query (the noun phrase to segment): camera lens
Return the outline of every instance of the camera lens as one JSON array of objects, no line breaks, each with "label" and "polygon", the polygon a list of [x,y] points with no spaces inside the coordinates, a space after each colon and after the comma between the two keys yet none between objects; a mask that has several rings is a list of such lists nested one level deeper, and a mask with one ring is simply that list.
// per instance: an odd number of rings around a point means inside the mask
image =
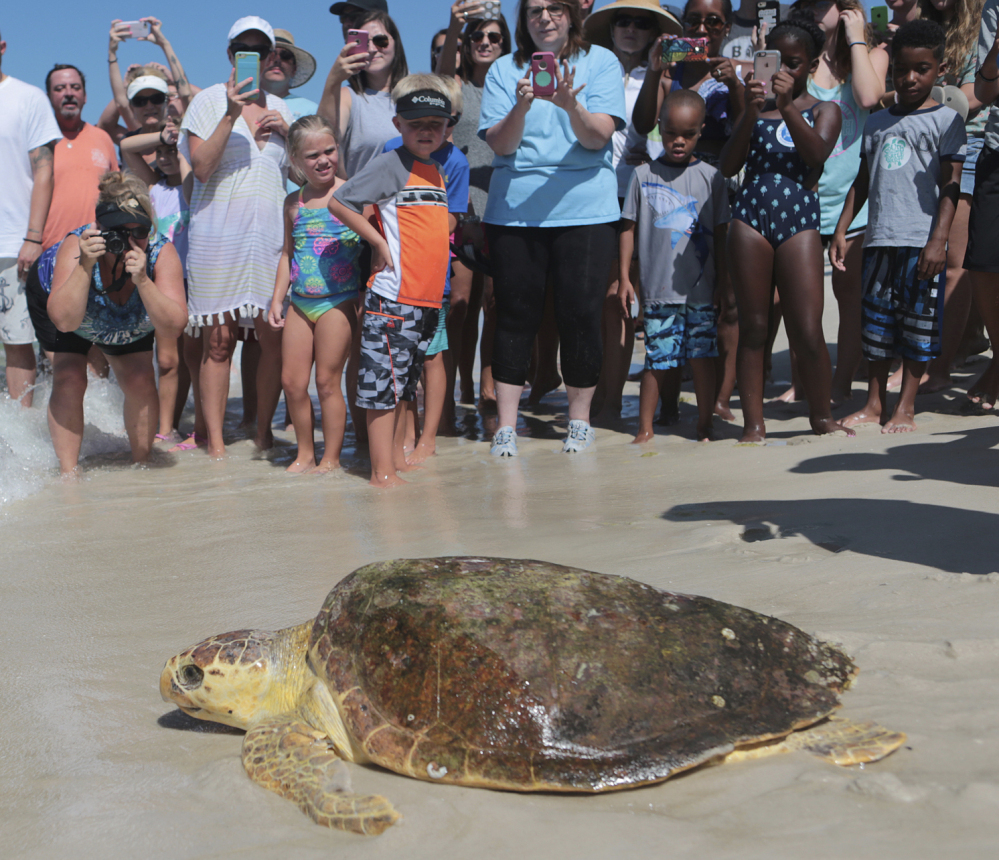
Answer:
[{"label": "camera lens", "polygon": [[127,244],[126,237],[119,231],[115,230],[103,231],[101,235],[105,242],[106,251],[116,255],[122,254],[126,250]]}]

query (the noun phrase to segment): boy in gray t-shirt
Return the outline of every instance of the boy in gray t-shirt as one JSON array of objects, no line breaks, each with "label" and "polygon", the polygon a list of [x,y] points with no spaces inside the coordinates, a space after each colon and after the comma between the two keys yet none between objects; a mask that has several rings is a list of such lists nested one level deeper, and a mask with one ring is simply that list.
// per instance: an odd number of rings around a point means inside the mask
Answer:
[{"label": "boy in gray t-shirt", "polygon": [[652,440],[654,412],[662,391],[665,405],[667,390],[679,391],[680,371],[689,359],[692,367],[699,415],[696,438],[701,441],[710,440],[715,391],[714,359],[717,355],[717,312],[714,305],[715,286],[725,273],[725,237],[730,211],[725,181],[718,169],[692,157],[705,119],[705,102],[691,89],[671,92],[663,104],[659,126],[665,151],[659,159],[635,169],[624,201],[619,246],[620,274],[618,296],[627,315],[636,296],[630,273],[636,233],[645,331],[646,361],[641,380],[639,426],[635,444]]},{"label": "boy in gray t-shirt", "polygon": [[[915,397],[928,360],[939,355],[948,232],[954,217],[966,147],[965,125],[958,114],[929,97],[944,55],[945,31],[936,23],[922,18],[899,27],[893,40],[893,75],[897,105],[869,116],[864,131],[861,169],[845,203],[830,250],[831,263],[844,271],[845,238],[850,222],[869,194],[868,225],[864,245],[862,322],[863,354],[871,362],[867,404],[842,422],[847,427],[863,423],[881,423],[883,433],[914,431]],[[899,400],[889,419],[887,405],[887,381],[892,360],[897,353],[903,360],[903,378]]]}]

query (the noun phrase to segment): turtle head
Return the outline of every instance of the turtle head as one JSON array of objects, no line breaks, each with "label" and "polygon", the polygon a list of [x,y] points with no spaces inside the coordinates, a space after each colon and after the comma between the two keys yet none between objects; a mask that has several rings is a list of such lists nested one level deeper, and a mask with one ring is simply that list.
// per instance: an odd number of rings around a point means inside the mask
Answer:
[{"label": "turtle head", "polygon": [[246,729],[272,716],[293,711],[305,680],[307,646],[312,622],[278,631],[242,630],[211,637],[169,659],[161,673],[160,688],[162,697],[190,716]]}]

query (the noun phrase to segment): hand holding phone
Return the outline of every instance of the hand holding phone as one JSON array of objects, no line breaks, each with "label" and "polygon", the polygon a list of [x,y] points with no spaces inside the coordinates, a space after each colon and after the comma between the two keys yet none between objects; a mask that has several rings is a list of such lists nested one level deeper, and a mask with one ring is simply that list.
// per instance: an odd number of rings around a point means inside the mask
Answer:
[{"label": "hand holding phone", "polygon": [[532,55],[531,71],[532,87],[535,97],[551,97],[555,93],[557,85],[555,71],[555,58],[553,52],[537,52]]},{"label": "hand holding phone", "polygon": [[259,88],[259,76],[260,56],[254,52],[236,52],[235,57],[235,80],[237,84],[248,78],[252,78],[251,82],[240,89],[238,94],[247,94]]},{"label": "hand holding phone", "polygon": [[368,54],[369,50],[369,33],[365,30],[349,29],[347,32],[347,43],[355,43],[355,46],[349,50],[348,55]]},{"label": "hand holding phone", "polygon": [[871,20],[872,26],[875,31],[883,33],[888,31],[888,10],[887,6],[875,6],[871,8]]},{"label": "hand holding phone", "polygon": [[676,37],[662,40],[662,48],[661,61],[664,66],[679,62],[688,62],[707,61],[708,38],[696,38]]},{"label": "hand holding phone", "polygon": [[149,22],[137,21],[121,21],[116,26],[120,33],[127,28],[128,34],[122,36],[125,38],[132,38],[136,39],[148,37],[150,33],[150,26]]},{"label": "hand holding phone", "polygon": [[767,24],[767,32],[772,32],[780,21],[780,5],[779,0],[758,0],[757,5],[757,26]]},{"label": "hand holding phone", "polygon": [[779,51],[767,50],[757,52],[754,57],[753,79],[763,82],[765,88],[764,92],[767,98],[774,98],[772,83],[773,76],[780,70],[781,56]]}]

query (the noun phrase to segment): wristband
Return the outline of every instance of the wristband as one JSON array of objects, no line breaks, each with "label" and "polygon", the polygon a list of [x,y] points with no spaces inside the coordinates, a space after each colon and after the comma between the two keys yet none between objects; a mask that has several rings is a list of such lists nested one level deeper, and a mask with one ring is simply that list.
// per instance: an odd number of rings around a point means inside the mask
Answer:
[{"label": "wristband", "polygon": [[866,48],[868,46],[866,41],[855,41],[850,43],[849,42],[848,47],[852,48],[854,46],[858,45],[862,45]]},{"label": "wristband", "polygon": [[999,73],[993,77],[988,77],[984,75],[982,70],[980,67],[977,73],[979,77],[981,77],[984,81],[989,82],[994,82],[999,80]]},{"label": "wristband", "polygon": [[23,241],[26,242],[32,243],[41,245],[43,241],[31,239],[27,237],[24,237]]},{"label": "wristband", "polygon": [[163,137],[163,133],[164,129],[161,129],[159,133],[159,140],[161,145],[165,146],[169,145],[164,141]]},{"label": "wristband", "polygon": [[117,63],[117,57],[113,57],[108,60],[108,65],[112,64]]}]

